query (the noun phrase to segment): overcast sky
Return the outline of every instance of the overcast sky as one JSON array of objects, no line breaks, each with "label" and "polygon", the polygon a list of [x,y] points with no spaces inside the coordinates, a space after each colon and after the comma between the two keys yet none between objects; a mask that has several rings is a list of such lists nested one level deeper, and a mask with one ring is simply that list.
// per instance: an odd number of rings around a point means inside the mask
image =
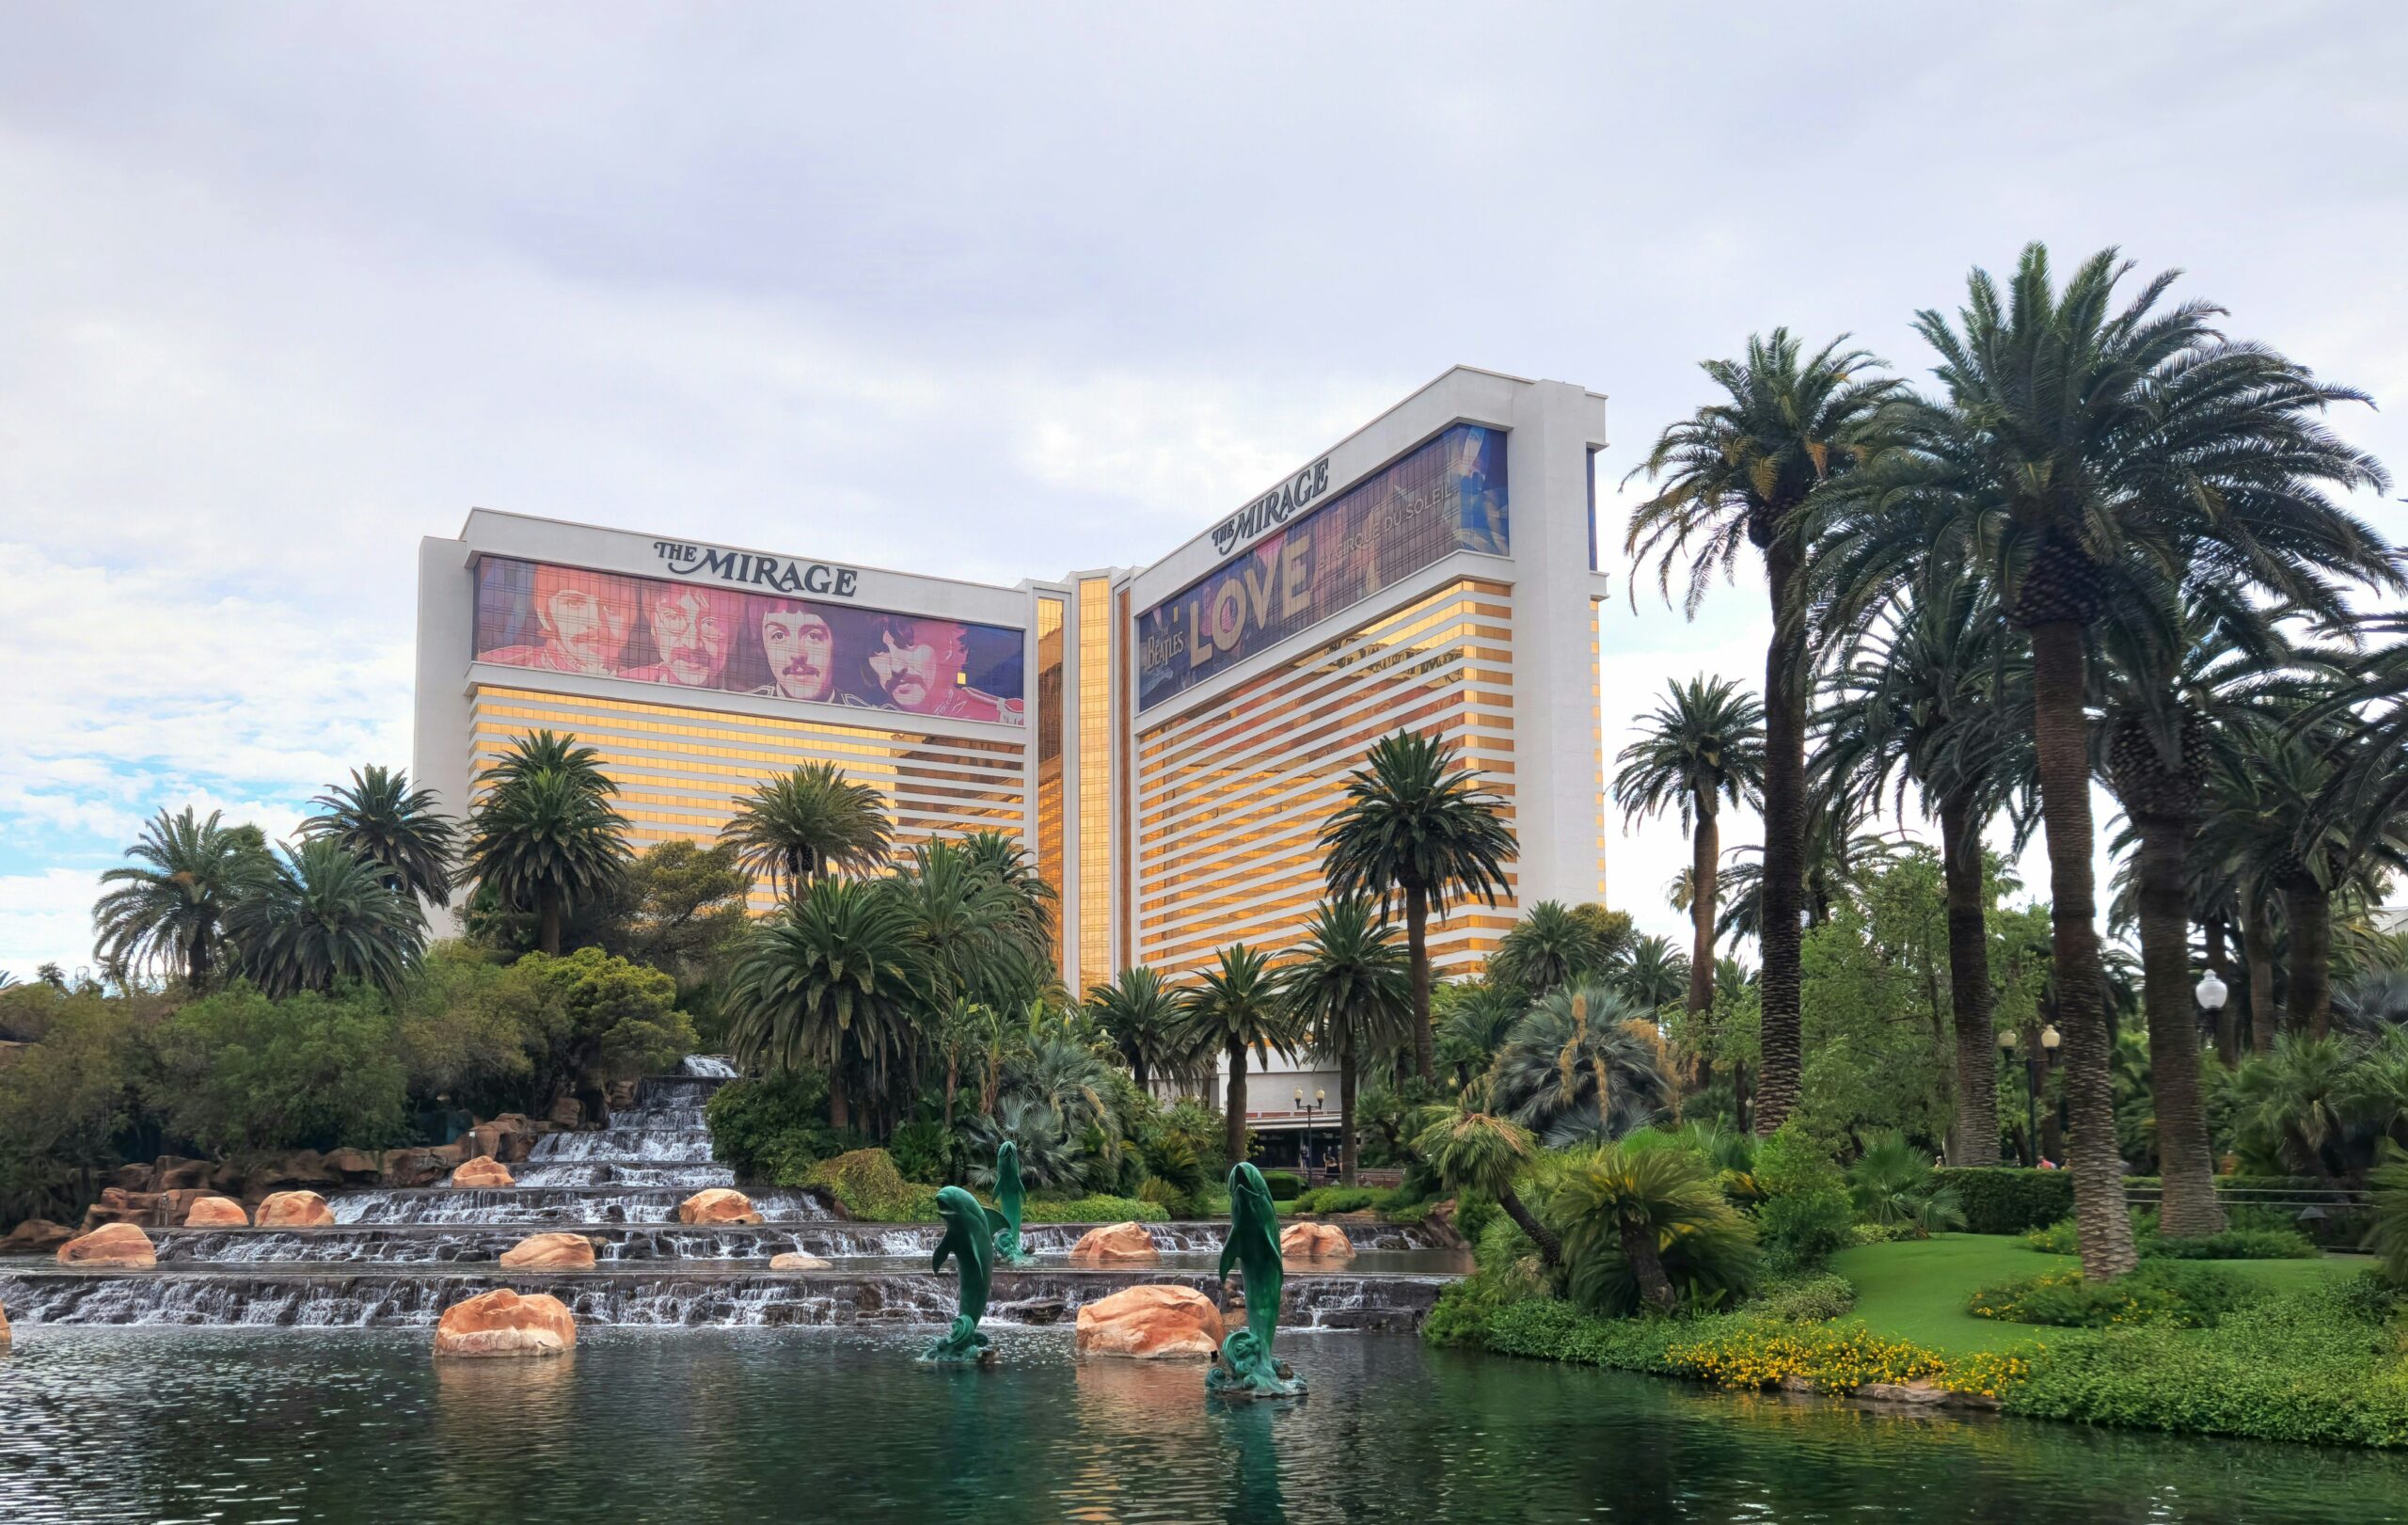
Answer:
[{"label": "overcast sky", "polygon": [[[2408,8],[2387,4],[1639,7],[1129,7],[51,6],[10,0],[0,63],[0,968],[87,961],[93,881],[154,809],[195,802],[288,832],[308,795],[360,762],[407,763],[416,541],[483,505],[991,581],[1153,559],[1453,362],[1579,383],[1609,395],[1609,484],[1703,394],[1695,364],[1780,323],[1818,340],[1846,330],[1910,374],[1929,363],[1908,321],[2037,237],[2070,261],[2110,242],[2233,310],[2230,325],[2377,397],[2339,427],[2407,468]],[[1607,625],[1608,744],[1671,675],[1761,676],[1761,589],[1738,586],[1690,625],[1651,599]],[[1662,895],[1686,849],[1669,821],[1623,840],[1609,867],[1615,899],[1652,929],[1680,932]],[[2408,515],[2373,501],[2360,506],[2400,538]]]}]

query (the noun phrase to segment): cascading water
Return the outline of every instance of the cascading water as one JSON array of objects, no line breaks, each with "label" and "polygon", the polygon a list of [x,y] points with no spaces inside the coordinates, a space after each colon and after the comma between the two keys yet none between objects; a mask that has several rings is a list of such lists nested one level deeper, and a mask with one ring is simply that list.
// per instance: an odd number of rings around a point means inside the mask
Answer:
[{"label": "cascading water", "polygon": [[[330,1198],[338,1226],[308,1230],[152,1229],[160,1268],[124,1273],[0,1265],[0,1303],[24,1323],[429,1325],[450,1303],[499,1285],[557,1295],[583,1322],[642,1325],[942,1323],[951,1315],[952,1282],[925,1269],[940,1228],[845,1222],[816,1192],[774,1188],[747,1191],[765,1224],[695,1226],[676,1222],[677,1204],[700,1189],[735,1184],[732,1170],[714,1162],[705,1104],[736,1072],[723,1058],[693,1055],[673,1074],[643,1080],[633,1103],[597,1130],[547,1134],[515,1169],[513,1188],[361,1189]],[[1346,1270],[1291,1277],[1281,1316],[1297,1326],[1412,1328],[1461,1265],[1420,1226],[1346,1223],[1361,1258]],[[990,1319],[1037,1324],[1060,1322],[1083,1303],[1139,1282],[1171,1282],[1213,1291],[1224,1224],[1147,1224],[1163,1262],[1152,1269],[1078,1269],[1067,1265],[1068,1250],[1092,1224],[1029,1224],[1023,1243],[1039,1263],[999,1274]],[[528,1233],[567,1230],[594,1245],[594,1271],[505,1273],[495,1262]],[[794,1250],[831,1262],[826,1272],[768,1273],[768,1257]]]}]

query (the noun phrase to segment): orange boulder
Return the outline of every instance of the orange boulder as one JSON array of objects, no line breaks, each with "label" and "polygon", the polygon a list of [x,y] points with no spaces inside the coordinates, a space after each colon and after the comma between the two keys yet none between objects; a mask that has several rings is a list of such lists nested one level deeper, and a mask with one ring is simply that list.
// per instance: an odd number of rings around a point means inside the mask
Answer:
[{"label": "orange boulder", "polygon": [[246,1227],[250,1220],[241,1203],[230,1198],[220,1195],[198,1197],[190,1204],[184,1220],[184,1226],[194,1228],[217,1227]]},{"label": "orange boulder", "polygon": [[111,1223],[67,1242],[56,1250],[57,1263],[90,1269],[121,1268],[150,1268],[157,1263],[153,1245],[141,1229],[132,1224]]},{"label": "orange boulder", "polygon": [[576,1326],[573,1315],[557,1298],[543,1294],[522,1295],[505,1287],[454,1304],[442,1313],[436,1333],[435,1355],[464,1357],[551,1356],[566,1353],[576,1342]]},{"label": "orange boulder", "polygon": [[332,1226],[336,1220],[325,1200],[316,1192],[308,1190],[289,1190],[271,1194],[261,1202],[255,1216],[256,1226],[262,1228],[309,1228]]},{"label": "orange boulder", "polygon": [[765,1220],[742,1193],[727,1188],[707,1188],[680,1202],[676,1215],[680,1223],[705,1225],[733,1224],[761,1224]]},{"label": "orange boulder", "polygon": [[1140,1285],[1122,1290],[1077,1310],[1075,1346],[1081,1354],[1145,1358],[1211,1358],[1220,1346],[1225,1332],[1222,1315],[1209,1297],[1192,1288],[1166,1285]]},{"label": "orange boulder", "polygon": [[584,1236],[566,1232],[543,1232],[522,1239],[499,1258],[499,1264],[505,1268],[516,1270],[565,1270],[593,1268],[596,1263],[593,1242]]},{"label": "orange boulder", "polygon": [[1092,1229],[1075,1244],[1069,1254],[1074,1263],[1153,1263],[1159,1261],[1159,1253],[1151,1236],[1143,1225],[1132,1220]]},{"label": "orange boulder", "polygon": [[1352,1241],[1342,1229],[1331,1224],[1299,1222],[1289,1225],[1281,1233],[1280,1246],[1283,1260],[1337,1263],[1349,1261],[1355,1255]]},{"label": "orange boulder", "polygon": [[452,1173],[449,1183],[453,1188],[492,1188],[515,1186],[515,1178],[507,1168],[498,1160],[486,1156],[469,1159]]},{"label": "orange boulder", "polygon": [[831,1263],[824,1259],[799,1251],[779,1252],[770,1259],[769,1267],[772,1271],[797,1271],[831,1269]]}]

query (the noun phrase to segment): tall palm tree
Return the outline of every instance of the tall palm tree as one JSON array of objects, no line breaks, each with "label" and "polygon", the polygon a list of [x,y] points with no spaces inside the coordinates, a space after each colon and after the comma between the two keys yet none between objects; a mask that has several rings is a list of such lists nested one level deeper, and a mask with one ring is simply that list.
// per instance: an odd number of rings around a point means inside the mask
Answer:
[{"label": "tall palm tree", "polygon": [[98,956],[103,963],[136,973],[180,973],[196,992],[208,986],[228,910],[264,868],[254,834],[243,828],[222,828],[219,811],[202,820],[188,807],[171,817],[163,807],[125,854],[134,864],[103,872],[101,883],[119,886],[103,894],[93,907]]},{"label": "tall palm tree", "polygon": [[1022,939],[1051,963],[1056,927],[1055,914],[1057,893],[1045,880],[1019,837],[1004,831],[983,830],[966,834],[958,840],[978,874],[991,881],[1011,897]]},{"label": "tall palm tree", "polygon": [[1110,983],[1090,986],[1086,995],[1087,1009],[1128,1063],[1139,1091],[1149,1096],[1155,1080],[1190,1078],[1197,1072],[1196,1055],[1182,1031],[1182,994],[1151,969],[1133,965],[1119,972]]},{"label": "tall palm tree", "polygon": [[1530,1133],[1512,1120],[1477,1109],[1468,1098],[1455,1104],[1423,1108],[1413,1148],[1451,1193],[1476,1192],[1493,1199],[1534,1244],[1544,1263],[1551,1269],[1562,1262],[1560,1239],[1531,1212],[1514,1186],[1518,1177],[1537,1157]]},{"label": "tall palm tree", "polygon": [[1597,918],[1551,899],[1530,906],[1502,938],[1488,962],[1489,977],[1532,999],[1577,977],[1602,975],[1612,965],[1617,948]]},{"label": "tall palm tree", "polygon": [[459,834],[458,824],[439,813],[433,790],[410,787],[407,774],[373,765],[353,771],[351,785],[333,786],[311,801],[324,810],[300,823],[303,837],[334,839],[354,856],[380,865],[386,886],[432,904],[443,904],[449,894]]},{"label": "tall palm tree", "polygon": [[1624,997],[1651,1013],[1672,1000],[1681,999],[1692,980],[1688,961],[1668,939],[1652,933],[1637,939],[1608,980]]},{"label": "tall palm tree", "polygon": [[355,854],[337,839],[323,835],[285,850],[283,860],[235,901],[227,916],[226,934],[235,949],[234,967],[273,997],[303,991],[326,992],[340,981],[357,980],[389,993],[417,964],[425,944],[425,926],[415,897],[388,883],[388,866]]},{"label": "tall palm tree", "polygon": [[1900,596],[1874,605],[1874,613],[1840,637],[1837,663],[1813,723],[1818,740],[1815,784],[1864,811],[1892,795],[1901,815],[1909,783],[1940,827],[1956,1066],[1956,1123],[1949,1140],[1949,1158],[1961,1167],[1999,1163],[1993,993],[1988,960],[1983,831],[2000,809],[2019,810],[2031,786],[2029,662],[2020,643],[2010,640],[1987,583],[1957,569],[1932,562]]},{"label": "tall palm tree", "polygon": [[1486,1082],[1487,1106],[1556,1147],[1619,1136],[1653,1122],[1669,1109],[1674,1089],[1650,1009],[1639,1007],[1602,985],[1562,986],[1532,1006],[1503,1036]]},{"label": "tall palm tree", "polygon": [[732,1055],[748,1069],[795,1070],[810,1065],[830,1076],[830,1123],[840,1128],[850,1126],[856,1102],[873,1103],[910,1072],[921,1042],[914,1018],[926,1002],[925,956],[913,938],[911,916],[901,898],[885,882],[820,879],[754,929],[733,971],[725,1002]]},{"label": "tall palm tree", "polygon": [[1046,928],[1027,914],[1027,902],[993,875],[984,858],[958,840],[936,839],[915,845],[897,866],[892,884],[907,913],[936,996],[942,1003],[962,995],[1000,1009],[1022,1007],[1044,994],[1052,977]]},{"label": "tall palm tree", "polygon": [[1226,1101],[1226,1144],[1231,1162],[1246,1159],[1246,1065],[1248,1049],[1291,1056],[1299,1045],[1299,1034],[1276,972],[1264,955],[1240,943],[1219,950],[1216,968],[1205,972],[1184,996],[1181,1033],[1197,1052],[1219,1051],[1228,1061],[1228,1074]]},{"label": "tall palm tree", "polygon": [[2328,617],[2340,613],[2337,578],[2396,590],[2404,584],[2382,539],[2326,498],[2323,488],[2383,485],[2381,467],[2331,436],[2318,418],[2330,404],[2353,397],[2258,346],[2224,342],[2210,326],[2221,310],[2199,301],[2156,310],[2176,273],[2160,275],[2117,310],[2115,291],[2129,268],[2111,248],[2092,257],[2058,291],[2043,246],[2026,248],[2007,290],[1977,269],[1956,319],[1925,310],[1915,326],[1939,353],[1945,406],[1922,420],[1917,472],[1955,499],[1946,554],[1987,564],[2008,620],[2025,631],[2033,648],[2035,739],[2041,814],[2051,863],[2055,966],[2083,1272],[2091,1279],[2122,1273],[2136,1263],[2114,1130],[2108,1017],[2096,915],[2087,638],[2111,608],[2147,604],[2153,584],[2219,590]]},{"label": "tall palm tree", "polygon": [[1612,795],[1631,824],[1671,809],[1693,837],[1687,893],[1693,929],[1687,1010],[1703,1018],[1711,1009],[1719,853],[1719,805],[1760,803],[1765,775],[1764,707],[1730,680],[1701,675],[1686,682],[1673,681],[1655,710],[1640,723],[1640,737],[1621,752]]},{"label": "tall palm tree", "polygon": [[1455,748],[1434,737],[1401,730],[1372,745],[1363,765],[1347,775],[1344,803],[1321,833],[1330,898],[1376,897],[1384,913],[1402,897],[1411,977],[1416,1074],[1425,1081],[1434,1078],[1426,921],[1433,911],[1443,916],[1451,898],[1476,896],[1492,905],[1506,887],[1506,865],[1516,851],[1513,831],[1504,818],[1505,802],[1483,789],[1478,770],[1457,766]]},{"label": "tall palm tree", "polygon": [[830,869],[865,872],[882,863],[891,848],[892,827],[879,796],[871,786],[848,780],[834,762],[819,761],[800,765],[784,775],[759,783],[749,796],[738,802],[721,832],[722,840],[735,844],[747,869],[768,877],[773,894],[795,895]]},{"label": "tall palm tree", "polygon": [[1409,1042],[1412,1015],[1408,959],[1394,931],[1365,898],[1355,898],[1323,903],[1307,928],[1307,940],[1284,973],[1283,992],[1293,1015],[1318,1052],[1338,1067],[1339,1076],[1340,1182],[1354,1185],[1356,1167],[1355,1104],[1359,1070],[1369,1057]]},{"label": "tall palm tree", "polygon": [[564,914],[574,906],[602,897],[617,883],[632,855],[626,834],[628,823],[609,802],[618,787],[601,770],[598,754],[547,730],[521,739],[486,771],[487,788],[472,813],[457,877],[489,890],[503,906],[537,913],[539,948],[547,955],[560,953]]},{"label": "tall palm tree", "polygon": [[1801,583],[1827,485],[1883,451],[1891,437],[1901,383],[1867,373],[1881,362],[1839,338],[1810,357],[1784,328],[1751,338],[1744,359],[1706,361],[1702,368],[1726,397],[1665,429],[1637,471],[1665,486],[1633,512],[1625,545],[1635,566],[1653,556],[1667,598],[1674,564],[1688,562],[1687,612],[1694,615],[1718,567],[1729,575],[1746,546],[1763,559],[1774,629],[1766,653],[1766,718],[1762,1069],[1755,1122],[1762,1133],[1777,1128],[1796,1104],[1802,1058],[1799,1033],[1799,913],[1802,902],[1806,800],[1804,733],[1810,670]]}]

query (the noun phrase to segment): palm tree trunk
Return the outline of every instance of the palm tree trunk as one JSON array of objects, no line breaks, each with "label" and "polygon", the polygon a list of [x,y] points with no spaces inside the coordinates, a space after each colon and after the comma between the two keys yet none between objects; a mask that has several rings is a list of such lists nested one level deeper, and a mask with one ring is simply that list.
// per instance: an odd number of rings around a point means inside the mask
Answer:
[{"label": "palm tree trunk", "polygon": [[2242,955],[2246,965],[2253,1050],[2261,1055],[2272,1052],[2278,1024],[2273,993],[2273,935],[2267,910],[2260,897],[2244,890],[2242,894]]},{"label": "palm tree trunk", "polygon": [[1996,1096],[1996,1051],[1992,1023],[1993,992],[1988,960],[1982,848],[1970,800],[1953,794],[1941,800],[1951,1007],[1956,1051],[1956,1104],[1951,1162],[1967,1168],[1999,1164]]},{"label": "palm tree trunk", "polygon": [[2178,818],[2150,816],[2133,818],[2140,843],[2135,862],[2136,894],[2161,1175],[2162,1180],[2162,1231],[2167,1237],[2198,1237],[2223,1232],[2226,1218],[2215,1196],[2213,1160],[2206,1125],[2200,1081],[2201,1054],[2188,973],[2189,902],[2185,869],[2191,821]]},{"label": "palm tree trunk", "polygon": [[832,1071],[830,1078],[829,1121],[832,1129],[845,1129],[850,1126],[850,1116],[848,1099],[840,1071]]},{"label": "palm tree trunk", "polygon": [[2286,1026],[2319,1040],[2328,1035],[2330,1020],[2331,905],[2329,892],[2310,877],[2305,875],[2284,885],[2285,911],[2289,931],[2289,952]]},{"label": "palm tree trunk", "polygon": [[562,935],[562,910],[561,898],[556,890],[547,888],[539,892],[539,947],[545,954],[555,957],[560,954]]},{"label": "palm tree trunk", "polygon": [[2113,1039],[2105,1000],[2103,966],[2095,922],[2094,832],[2083,626],[2071,620],[2049,620],[2028,627],[2034,660],[2036,753],[2051,876],[2053,970],[2064,1042],[2065,1088],[2073,1132],[2067,1152],[2073,1173],[2083,1277],[2093,1282],[2124,1274],[2137,1264],[2114,1123],[2111,1064]]},{"label": "palm tree trunk", "polygon": [[1229,1164],[1233,1166],[1246,1160],[1246,1049],[1243,1042],[1231,1040],[1227,1047],[1229,1073],[1228,1086],[1225,1143]]},{"label": "palm tree trunk", "polygon": [[188,950],[188,981],[196,993],[206,988],[210,961],[209,957],[208,929],[202,927],[194,932]]},{"label": "palm tree trunk", "polygon": [[1152,1094],[1149,1080],[1149,1068],[1141,1049],[1131,1055],[1133,1077],[1136,1088],[1141,1095],[1150,1099]]},{"label": "palm tree trunk", "polygon": [[1351,1188],[1356,1181],[1356,1154],[1354,1122],[1356,1093],[1356,1072],[1351,1030],[1339,1053],[1341,1136],[1339,1146],[1340,1183]]},{"label": "palm tree trunk", "polygon": [[1801,627],[1792,618],[1798,549],[1778,539],[1764,549],[1775,629],[1766,657],[1765,778],[1763,791],[1764,848],[1761,884],[1761,1059],[1756,1084],[1756,1130],[1761,1136],[1777,1130],[1797,1103],[1802,1065],[1800,939],[1805,800],[1804,732],[1805,726],[1804,641]]},{"label": "palm tree trunk", "polygon": [[1691,879],[1692,953],[1687,1010],[1701,1020],[1712,1009],[1714,988],[1714,925],[1718,893],[1719,827],[1711,795],[1696,802],[1698,813],[1694,831]]},{"label": "palm tree trunk", "polygon": [[1428,903],[1426,890],[1416,883],[1404,886],[1406,929],[1413,1010],[1414,1056],[1417,1075],[1426,1083],[1434,1079],[1434,1051],[1431,1009],[1431,974],[1426,936]]},{"label": "palm tree trunk", "polygon": [[1663,1266],[1656,1233],[1652,1226],[1636,1224],[1625,1218],[1620,1224],[1621,1245],[1631,1265],[1644,1301],[1662,1312],[1671,1313],[1676,1310],[1676,1297]]},{"label": "palm tree trunk", "polygon": [[1499,1188],[1497,1202],[1538,1249],[1544,1264],[1550,1269],[1560,1264],[1562,1252],[1560,1238],[1533,1215],[1513,1188],[1509,1185]]}]

